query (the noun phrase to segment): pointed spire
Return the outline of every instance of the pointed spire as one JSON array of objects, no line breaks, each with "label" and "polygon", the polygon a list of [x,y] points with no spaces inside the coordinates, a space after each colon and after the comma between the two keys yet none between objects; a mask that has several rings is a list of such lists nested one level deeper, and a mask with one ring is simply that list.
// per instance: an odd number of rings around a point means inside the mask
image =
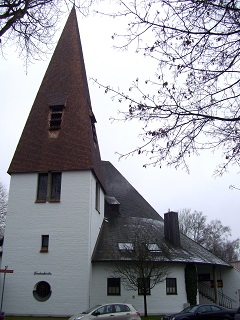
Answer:
[{"label": "pointed spire", "polygon": [[33,105],[24,129],[8,171],[10,173],[38,172],[57,171],[82,170],[93,170],[102,185],[104,185],[102,172],[100,155],[95,128],[95,118],[92,111],[87,79],[75,9],[73,8],[69,16],[51,60]]}]

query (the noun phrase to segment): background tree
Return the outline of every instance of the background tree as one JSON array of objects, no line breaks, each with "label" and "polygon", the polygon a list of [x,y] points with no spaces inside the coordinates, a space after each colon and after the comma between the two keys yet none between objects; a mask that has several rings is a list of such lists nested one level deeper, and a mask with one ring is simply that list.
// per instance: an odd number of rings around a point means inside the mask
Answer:
[{"label": "background tree", "polygon": [[200,212],[194,211],[192,214],[190,209],[184,209],[179,212],[179,223],[180,231],[195,241],[200,244],[219,257],[228,262],[239,260],[240,239],[230,240],[231,235],[231,229],[227,226],[223,226],[220,220],[216,219],[209,222],[211,223],[207,223],[207,217]]},{"label": "background tree", "polygon": [[147,79],[137,78],[129,89],[129,93],[103,85],[96,81],[99,85],[104,87],[105,92],[109,92],[121,102],[126,104],[126,109],[121,111],[123,120],[139,120],[144,123],[142,134],[144,143],[122,157],[132,153],[147,154],[150,160],[145,165],[151,164],[160,166],[164,164],[188,168],[188,157],[206,149],[214,151],[218,149],[222,150],[222,161],[216,169],[216,174],[222,174],[227,168],[229,164],[239,165],[240,143],[240,100],[239,89],[240,81],[239,77],[240,67],[240,27],[239,23],[240,11],[240,3],[236,0],[215,0],[211,1],[199,0],[141,0],[127,1],[119,0],[120,5],[103,14],[116,18],[126,19],[126,29],[122,34],[112,34],[117,46],[124,49],[134,46],[137,52],[143,52],[146,58],[153,58],[157,63],[156,67]]},{"label": "background tree", "polygon": [[8,199],[8,193],[6,188],[0,181],[0,240],[4,235],[5,223],[7,211]]},{"label": "background tree", "polygon": [[[138,290],[139,294],[142,294],[144,299],[144,316],[147,316],[147,296],[154,287],[161,282],[164,281],[171,269],[164,263],[164,258],[159,259],[159,250],[156,256],[156,248],[161,248],[161,245],[156,237],[155,227],[153,223],[136,222],[131,229],[129,236],[130,241],[133,245],[133,247],[126,243],[125,252],[125,261],[114,263],[110,271],[113,277],[120,278],[126,290]],[[152,249],[153,244],[158,247]]]},{"label": "background tree", "polygon": [[190,209],[184,209],[180,211],[179,218],[179,227],[181,232],[200,244],[204,244],[205,240],[205,235],[206,223],[207,217],[202,214],[202,212],[200,212],[194,211],[192,214]]},{"label": "background tree", "polygon": [[42,57],[43,53],[48,53],[51,48],[52,40],[58,26],[58,24],[67,8],[71,9],[74,4],[83,14],[87,13],[90,1],[58,0],[15,0],[11,1],[0,1],[0,36],[2,49],[7,46],[14,45],[18,51],[20,55],[24,57],[29,61],[34,58]]}]

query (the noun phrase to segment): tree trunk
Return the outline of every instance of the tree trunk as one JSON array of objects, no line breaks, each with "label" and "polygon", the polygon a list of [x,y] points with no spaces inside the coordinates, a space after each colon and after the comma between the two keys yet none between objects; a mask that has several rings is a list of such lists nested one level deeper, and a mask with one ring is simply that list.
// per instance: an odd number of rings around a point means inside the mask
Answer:
[{"label": "tree trunk", "polygon": [[144,317],[147,317],[148,316],[147,311],[147,297],[145,293],[144,296]]}]

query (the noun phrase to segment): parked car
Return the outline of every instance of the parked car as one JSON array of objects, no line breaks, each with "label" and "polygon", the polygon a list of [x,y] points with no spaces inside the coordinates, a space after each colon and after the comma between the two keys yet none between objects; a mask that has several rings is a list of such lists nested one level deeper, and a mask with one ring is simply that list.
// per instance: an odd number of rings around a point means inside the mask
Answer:
[{"label": "parked car", "polygon": [[175,314],[167,315],[163,316],[162,320],[187,320],[193,319],[201,320],[199,319],[208,320],[227,320],[234,319],[235,314],[236,310],[224,308],[224,307],[218,305],[208,304],[204,304],[200,305],[190,306],[184,309],[180,312]]},{"label": "parked car", "polygon": [[240,320],[240,307],[239,307],[236,312],[235,315],[234,320]]},{"label": "parked car", "polygon": [[141,320],[140,314],[131,304],[119,303],[110,303],[112,304],[97,305],[83,312],[73,316],[68,319],[71,320],[81,320],[79,319],[88,320],[109,320],[110,318],[116,320]]}]

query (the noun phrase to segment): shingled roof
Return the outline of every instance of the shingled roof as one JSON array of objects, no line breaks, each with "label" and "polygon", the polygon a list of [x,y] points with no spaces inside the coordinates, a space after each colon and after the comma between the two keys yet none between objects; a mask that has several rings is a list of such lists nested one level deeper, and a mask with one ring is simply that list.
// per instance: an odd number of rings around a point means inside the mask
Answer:
[{"label": "shingled roof", "polygon": [[[95,127],[95,118],[92,111],[86,74],[77,20],[75,9],[73,8],[70,14],[58,43],[51,60],[35,100],[13,158],[9,168],[8,173],[42,172],[51,171],[88,170],[93,170],[103,187],[104,185],[104,180],[102,172],[100,154]],[[59,128],[51,127],[50,125],[52,115],[51,111],[58,108],[62,109],[62,116],[61,123]]]},{"label": "shingled roof", "polygon": [[95,262],[124,261],[128,260],[128,255],[123,251],[119,250],[118,243],[134,243],[136,230],[134,226],[137,224],[142,226],[144,228],[151,228],[151,232],[149,232],[149,243],[157,244],[159,248],[159,252],[153,252],[155,262],[156,261],[193,263],[200,264],[214,264],[226,266],[230,265],[222,260],[183,234],[180,235],[180,246],[174,246],[164,235],[164,222],[159,220],[147,219],[136,217],[116,217],[113,219],[105,220],[103,224],[95,250],[92,257],[92,261]]},{"label": "shingled roof", "polygon": [[110,162],[106,161],[102,161],[102,164],[104,172],[106,186],[106,190],[107,196],[115,198],[119,203],[119,211],[121,217],[128,217],[130,216],[135,217],[150,218],[159,220],[163,221],[162,217],[158,213],[139,193],[125,178]]},{"label": "shingled roof", "polygon": [[126,252],[119,250],[119,243],[134,243],[135,240],[136,226],[149,230],[148,235],[148,243],[157,244],[160,250],[153,253],[155,261],[176,262],[185,262],[204,264],[215,264],[229,267],[230,265],[207,250],[183,234],[180,234],[180,245],[175,245],[165,236],[164,227],[164,220],[151,206],[136,190],[117,170],[110,162],[103,162],[105,176],[107,196],[117,199],[112,205],[113,206],[119,203],[119,210],[108,213],[106,218],[103,223],[95,249],[92,258],[92,262],[126,261],[129,257]]}]

